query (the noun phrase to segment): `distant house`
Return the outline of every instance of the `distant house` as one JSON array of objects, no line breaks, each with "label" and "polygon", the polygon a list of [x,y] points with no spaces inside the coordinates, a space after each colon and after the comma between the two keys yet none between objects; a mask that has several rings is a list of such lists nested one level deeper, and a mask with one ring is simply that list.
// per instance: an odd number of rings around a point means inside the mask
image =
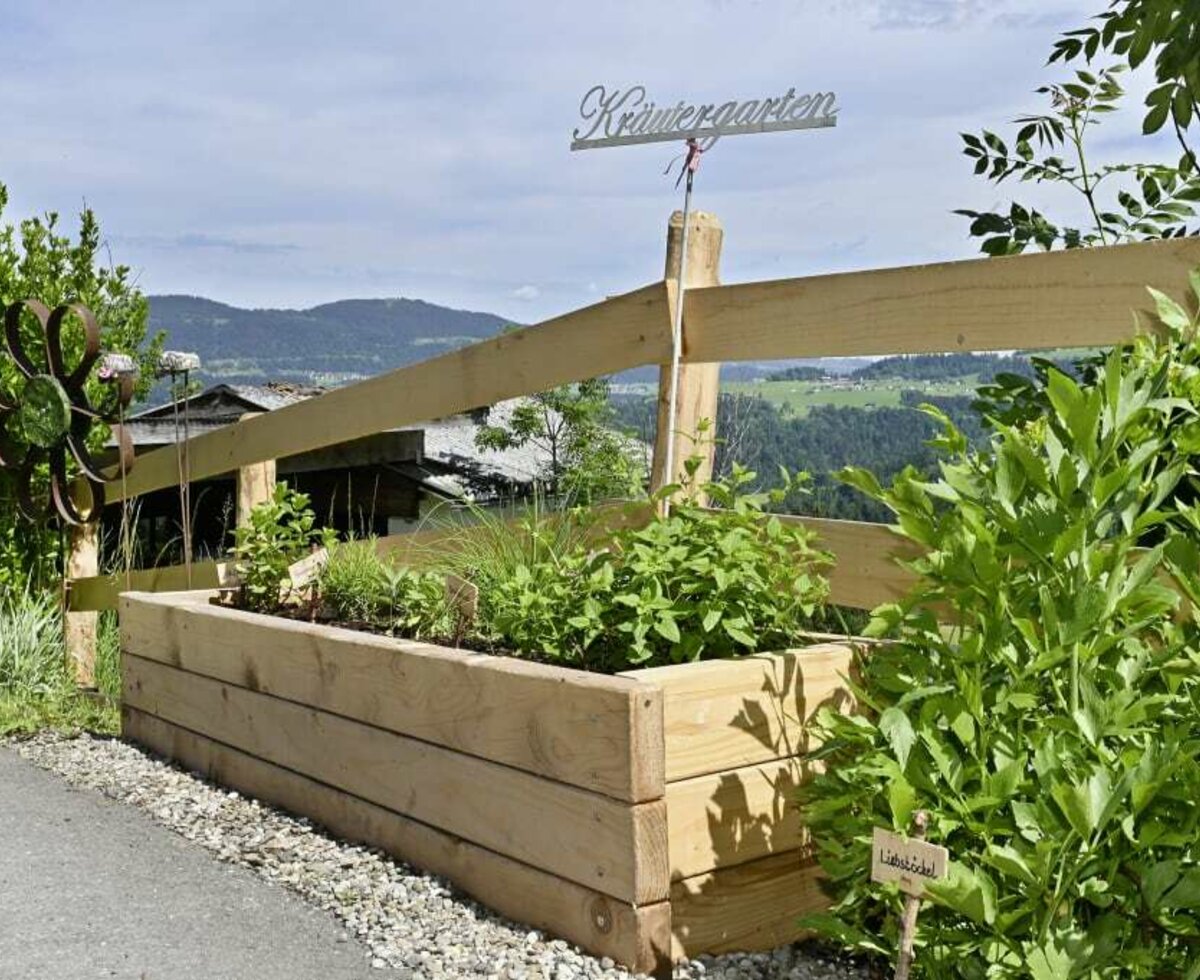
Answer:
[{"label": "distant house", "polygon": [[[481,450],[475,447],[476,423],[470,412],[384,432],[276,461],[278,479],[308,494],[320,522],[343,533],[387,535],[418,527],[434,508],[446,501],[469,499],[485,505],[526,494],[549,464],[546,454],[531,446],[502,450]],[[191,437],[235,423],[248,414],[269,412],[323,394],[324,388],[288,383],[260,385],[216,385],[186,399],[187,428]],[[224,551],[235,523],[236,473],[230,473],[192,483],[193,542],[196,555],[215,555]],[[136,539],[142,563],[159,563],[177,556],[181,547],[179,494],[173,487],[138,497]],[[126,423],[137,455],[174,444],[184,428],[184,402],[153,407],[130,417]],[[104,515],[108,533],[113,533],[120,520],[119,506],[111,506]],[[506,402],[492,408],[491,423],[501,422],[517,402]]]}]

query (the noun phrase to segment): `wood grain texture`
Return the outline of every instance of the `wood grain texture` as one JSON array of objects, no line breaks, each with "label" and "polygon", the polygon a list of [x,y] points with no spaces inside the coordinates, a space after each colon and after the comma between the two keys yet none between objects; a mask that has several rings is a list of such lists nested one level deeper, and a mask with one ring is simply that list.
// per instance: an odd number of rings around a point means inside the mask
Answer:
[{"label": "wood grain texture", "polygon": [[480,654],[180,600],[177,596],[123,595],[121,603],[122,650],[264,694],[292,701],[629,802],[643,802],[663,797],[662,691],[650,684],[520,660]]},{"label": "wood grain texture", "polygon": [[1200,265],[1200,240],[1180,239],[1110,247],[1023,255],[722,286],[688,291],[684,303],[689,338],[685,358],[694,361],[731,361],[782,358],[1033,349],[1114,344],[1128,339],[1135,333],[1134,311],[1154,310],[1145,286],[1153,286],[1179,299],[1186,291],[1188,271]]},{"label": "wood grain texture", "polygon": [[[127,589],[125,574],[94,575],[71,580],[68,594],[69,608],[78,611],[98,611],[118,608],[118,596],[126,591],[163,594],[182,591],[188,588],[185,565],[132,571]],[[192,587],[198,591],[219,588],[230,567],[230,563],[206,561],[192,563]]]},{"label": "wood grain texture", "polygon": [[[63,623],[65,648],[76,685],[82,688],[95,687],[95,668],[98,638],[98,613],[91,611],[73,611],[70,605],[70,588],[64,592],[64,610]],[[95,523],[70,528],[63,580],[68,583],[72,578],[95,576],[99,569],[99,526]]]},{"label": "wood grain texture", "polygon": [[447,879],[480,902],[514,920],[562,937],[598,956],[607,956],[638,972],[658,970],[669,955],[670,907],[666,901],[637,907],[511,859],[334,788],[128,707],[123,709],[123,735],[204,775],[211,780],[315,821],[339,837],[379,847],[398,858]]},{"label": "wood grain texture", "polygon": [[673,881],[691,877],[713,870],[746,863],[772,854],[794,851],[806,845],[806,838],[796,801],[796,792],[805,774],[800,760],[792,758],[680,780],[669,784],[666,795],[671,875]]},{"label": "wood grain texture", "polygon": [[749,952],[771,950],[802,938],[805,934],[796,923],[801,915],[828,907],[829,900],[820,888],[821,870],[800,852],[789,852],[673,883],[671,891],[673,958],[693,957],[702,953],[716,954],[735,951]]},{"label": "wood grain texture", "polygon": [[[394,428],[442,417],[569,382],[665,360],[670,358],[670,333],[664,284],[658,283],[511,333],[395,370],[194,438],[191,442],[191,474],[194,481],[230,472],[250,464],[295,455]],[[140,456],[127,481],[127,493],[135,495],[178,484],[174,446]],[[124,499],[120,479],[105,485],[109,503]]]},{"label": "wood grain texture", "polygon": [[919,556],[920,548],[912,542],[899,536],[890,526],[876,523],[825,519],[809,517],[783,517],[784,523],[799,522],[817,534],[816,546],[833,554],[835,558],[834,566],[829,572],[830,602],[839,605],[870,610],[881,604],[898,601],[911,590],[916,581],[914,574],[899,564],[900,559],[911,559]]},{"label": "wood grain texture", "polygon": [[821,704],[848,706],[850,697],[842,678],[850,669],[853,653],[851,644],[821,644],[793,651],[646,669],[622,674],[663,688],[664,734],[666,749],[665,769],[667,782],[788,758],[806,750],[806,721]]},{"label": "wood grain texture", "polygon": [[512,858],[621,900],[640,905],[665,899],[668,879],[665,802],[628,804],[470,756],[128,654],[122,654],[123,701],[127,705],[385,807]]},{"label": "wood grain texture", "polygon": [[[656,435],[651,470],[651,487],[656,490],[668,483],[680,482],[686,477],[685,462],[698,455],[703,461],[694,478],[697,485],[704,485],[711,477],[715,445],[720,363],[681,363],[677,377],[675,416],[671,416],[671,363],[660,366],[658,390]],[[722,226],[717,216],[697,210],[689,215],[686,273],[686,289],[718,285],[721,250],[724,235]],[[668,285],[668,314],[673,325],[676,309],[682,248],[683,213],[676,210],[669,220],[664,277]],[[667,433],[675,432],[675,450],[672,473],[665,472]],[[712,426],[705,435],[700,435],[699,426],[706,419]],[[688,325],[685,319],[682,337],[683,347],[688,343]]]}]

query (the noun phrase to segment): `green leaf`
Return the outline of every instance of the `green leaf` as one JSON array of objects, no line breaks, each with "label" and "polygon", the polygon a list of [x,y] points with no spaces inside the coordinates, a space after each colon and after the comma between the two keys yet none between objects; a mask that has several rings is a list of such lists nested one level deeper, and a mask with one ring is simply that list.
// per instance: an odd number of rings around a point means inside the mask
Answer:
[{"label": "green leaf", "polygon": [[887,740],[902,770],[906,768],[910,752],[916,740],[916,736],[908,716],[900,708],[892,706],[885,710],[880,717],[878,727]]}]

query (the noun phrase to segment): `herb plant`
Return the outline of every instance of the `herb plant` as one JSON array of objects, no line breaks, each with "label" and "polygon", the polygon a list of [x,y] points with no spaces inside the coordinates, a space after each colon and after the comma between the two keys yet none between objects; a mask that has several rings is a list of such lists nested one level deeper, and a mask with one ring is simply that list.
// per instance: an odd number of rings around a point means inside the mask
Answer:
[{"label": "herb plant", "polygon": [[272,498],[261,503],[251,510],[248,526],[236,528],[233,552],[236,573],[240,581],[239,601],[242,606],[252,611],[267,612],[277,610],[282,604],[282,590],[287,580],[289,567],[316,547],[333,545],[334,532],[329,529],[318,529],[307,496],[280,483],[276,485]]},{"label": "herb plant", "polygon": [[318,593],[334,619],[353,624],[363,624],[412,637],[443,636],[449,633],[450,625],[444,577],[435,573],[418,571],[398,565],[378,554],[374,538],[339,543],[331,549],[329,559],[318,578]]},{"label": "herb plant", "polygon": [[[756,474],[735,466],[731,477],[702,487],[717,511],[701,506],[697,496],[686,497],[644,526],[619,528],[607,538],[603,547],[579,548],[516,567],[510,577],[480,590],[481,623],[495,643],[519,654],[606,671],[737,655],[794,644],[823,603],[829,589],[822,572],[830,557],[812,547],[812,534],[802,526],[763,513],[767,504],[797,490],[803,479],[784,475],[784,485],[766,494],[750,491]],[[671,486],[663,491],[663,497],[680,490]]]},{"label": "herb plant", "polygon": [[[1166,340],[1143,336],[1129,350],[1112,352],[1082,384],[1058,370],[1046,373],[1043,415],[996,422],[990,446],[977,453],[943,416],[941,477],[930,482],[909,471],[885,489],[862,470],[844,477],[895,512],[901,534],[928,550],[911,564],[919,582],[902,602],[876,609],[872,630],[896,637],[864,657],[857,694],[865,711],[853,718],[822,709],[816,728],[820,772],[801,793],[804,813],[837,904],[808,924],[857,950],[894,957],[902,900],[895,887],[868,883],[871,827],[878,824],[906,832],[916,808],[931,813],[929,839],[950,848],[950,878],[930,886],[918,929],[916,975],[936,979],[1200,978],[1200,651],[1200,510],[1179,493],[1196,475],[1191,460],[1200,426],[1194,397],[1200,387],[1195,320],[1160,295]],[[1159,538],[1154,548],[1141,547],[1149,530]]]}]

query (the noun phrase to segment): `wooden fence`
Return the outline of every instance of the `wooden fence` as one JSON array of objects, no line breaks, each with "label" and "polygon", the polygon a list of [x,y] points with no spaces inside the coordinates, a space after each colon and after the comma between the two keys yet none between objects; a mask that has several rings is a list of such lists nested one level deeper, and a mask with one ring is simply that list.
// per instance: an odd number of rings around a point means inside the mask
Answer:
[{"label": "wooden fence", "polygon": [[[661,448],[668,427],[691,432],[700,418],[716,418],[716,365],[725,361],[1029,349],[1108,345],[1124,341],[1151,322],[1148,284],[1182,300],[1189,270],[1200,266],[1200,239],[1184,239],[1113,247],[726,285],[716,285],[722,234],[715,217],[698,212],[689,231],[689,280],[685,298],[679,409],[673,420],[665,408],[666,378],[661,382],[655,478],[662,483]],[[668,272],[675,267],[679,227],[677,216],[668,233],[667,279],[547,321],[198,436],[190,441],[191,477],[197,481],[397,427],[414,424],[594,376],[670,362],[672,313],[678,288]],[[796,518],[813,527],[837,560],[831,595],[836,603],[864,609],[896,597],[905,588],[906,574],[894,564],[897,540],[883,524]],[[124,486],[115,477],[106,488],[110,502],[178,484],[175,448],[167,447],[139,457]],[[125,575],[75,574],[68,583],[69,621],[116,607],[116,596],[126,588]],[[170,592],[185,587],[184,569],[178,566],[131,573],[132,589]],[[194,563],[191,585],[209,589],[219,581],[219,563]],[[401,547],[420,538],[384,539],[386,547]],[[93,562],[75,555],[72,568],[88,568]],[[95,547],[84,537],[76,550]]]}]

